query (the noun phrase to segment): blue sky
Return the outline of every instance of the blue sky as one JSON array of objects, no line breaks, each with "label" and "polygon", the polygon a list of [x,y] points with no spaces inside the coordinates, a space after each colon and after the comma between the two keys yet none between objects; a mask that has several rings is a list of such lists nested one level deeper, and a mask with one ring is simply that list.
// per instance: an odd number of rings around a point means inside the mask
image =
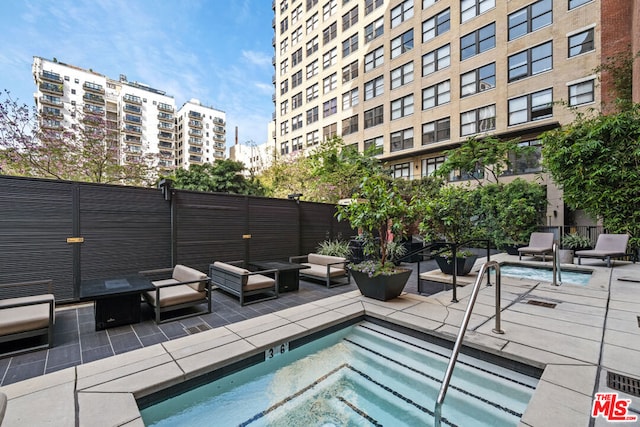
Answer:
[{"label": "blue sky", "polygon": [[197,98],[204,104],[227,112],[227,145],[233,144],[237,125],[241,143],[251,140],[259,144],[267,141],[267,125],[273,113],[272,92],[272,13],[270,0],[55,0],[10,0],[0,2],[0,89],[7,89],[22,103],[32,105],[35,85],[30,71],[34,55],[93,70],[116,80],[123,73],[129,80],[144,83],[174,96],[178,108],[191,98]]}]

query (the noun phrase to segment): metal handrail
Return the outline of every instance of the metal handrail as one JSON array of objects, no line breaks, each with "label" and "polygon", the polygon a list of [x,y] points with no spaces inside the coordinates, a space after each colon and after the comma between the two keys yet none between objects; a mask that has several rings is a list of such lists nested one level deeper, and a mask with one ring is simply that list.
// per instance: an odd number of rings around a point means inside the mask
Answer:
[{"label": "metal handrail", "polygon": [[441,427],[441,415],[442,407],[462,344],[463,337],[466,332],[470,318],[480,287],[484,275],[492,267],[496,269],[495,298],[495,304],[496,308],[495,319],[495,328],[491,331],[497,334],[502,334],[505,332],[501,329],[500,306],[500,292],[501,284],[499,263],[495,261],[488,261],[483,264],[474,283],[472,292],[452,352],[441,386],[435,405],[434,414],[434,427]]},{"label": "metal handrail", "polygon": [[[553,256],[552,269],[553,278],[552,279],[552,286],[558,286],[562,284],[561,273],[557,243],[554,243],[552,247]],[[556,278],[557,275],[557,280]]]}]

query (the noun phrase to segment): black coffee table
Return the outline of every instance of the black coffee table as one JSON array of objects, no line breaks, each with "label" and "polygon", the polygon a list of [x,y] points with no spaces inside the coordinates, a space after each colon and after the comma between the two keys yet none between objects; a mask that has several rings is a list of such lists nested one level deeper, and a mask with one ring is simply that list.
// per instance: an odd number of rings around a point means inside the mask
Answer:
[{"label": "black coffee table", "polygon": [[140,322],[141,292],[155,290],[154,285],[146,277],[135,275],[102,279],[91,279],[82,281],[80,291],[80,301],[94,300],[95,329],[99,330],[122,325]]},{"label": "black coffee table", "polygon": [[[265,270],[274,269],[278,270],[279,284],[279,292],[297,291],[299,288],[299,270],[311,268],[309,266],[283,261],[257,261],[255,262],[250,262],[249,265],[260,270]],[[273,276],[275,274],[272,273],[267,275]]]}]

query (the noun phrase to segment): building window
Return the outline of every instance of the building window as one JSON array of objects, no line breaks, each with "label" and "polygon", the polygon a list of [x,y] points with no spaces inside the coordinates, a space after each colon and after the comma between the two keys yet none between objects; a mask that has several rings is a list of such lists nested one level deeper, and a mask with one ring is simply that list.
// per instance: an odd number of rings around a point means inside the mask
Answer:
[{"label": "building window", "polygon": [[336,64],[337,62],[337,48],[333,48],[328,52],[323,55],[323,69],[325,69]]},{"label": "building window", "polygon": [[413,140],[414,132],[412,127],[407,129],[391,133],[391,146],[390,151],[394,152],[403,150],[413,148]]},{"label": "building window", "polygon": [[307,133],[306,138],[306,142],[307,146],[311,146],[316,145],[319,143],[319,132],[320,131],[317,130]]},{"label": "building window", "polygon": [[365,44],[375,39],[380,36],[384,34],[384,17],[380,17],[365,27]]},{"label": "building window", "polygon": [[396,164],[392,166],[393,173],[393,177],[399,179],[399,178],[406,179],[410,179],[410,162],[400,164]]},{"label": "building window", "polygon": [[385,0],[366,0],[365,3],[365,16],[369,14],[379,7],[383,5],[384,1]]},{"label": "building window", "polygon": [[310,18],[306,21],[306,30],[307,34],[308,34],[318,28],[319,24],[318,15],[317,13]]},{"label": "building window", "polygon": [[590,80],[574,84],[569,86],[569,106],[576,106],[584,104],[594,102],[594,80]]},{"label": "building window", "polygon": [[569,2],[568,6],[569,10],[573,9],[584,4],[591,2],[593,0],[569,0]]},{"label": "building window", "polygon": [[318,51],[319,45],[318,40],[318,36],[316,36],[306,44],[306,50],[307,56],[309,56]]},{"label": "building window", "polygon": [[286,32],[288,28],[288,18],[285,17],[281,22],[280,25],[280,34],[282,34]]},{"label": "building window", "polygon": [[346,110],[358,104],[359,102],[359,92],[358,88],[355,88],[347,92],[342,95],[343,110]]},{"label": "building window", "polygon": [[325,45],[337,37],[337,22],[334,22],[323,30],[323,44]]},{"label": "building window", "polygon": [[552,41],[548,42],[510,56],[508,59],[508,81],[510,82],[541,73],[552,69]]},{"label": "building window", "polygon": [[329,93],[331,91],[337,88],[337,73],[334,73],[329,76],[323,79],[323,94]]},{"label": "building window", "polygon": [[342,69],[342,82],[345,83],[351,80],[356,78],[358,75],[358,61],[356,60]]},{"label": "building window", "polygon": [[383,154],[384,150],[384,140],[382,136],[379,136],[374,138],[370,139],[364,141],[364,151],[373,154],[371,155],[376,155]]},{"label": "building window", "polygon": [[398,119],[413,114],[414,110],[414,98],[413,94],[391,101],[391,120]]},{"label": "building window", "polygon": [[399,5],[391,10],[391,29],[396,27],[406,20],[411,19],[414,14],[414,0],[405,0]]},{"label": "building window", "polygon": [[306,89],[306,96],[307,102],[311,101],[319,96],[319,87],[318,83],[316,83]]},{"label": "building window", "polygon": [[495,7],[495,0],[461,0],[461,22],[463,23],[485,12],[490,9]]},{"label": "building window", "polygon": [[422,39],[423,43],[428,41],[450,30],[450,9],[446,9],[435,16],[426,20],[422,24]]},{"label": "building window", "polygon": [[347,13],[342,17],[342,30],[344,31],[346,30],[358,22],[358,6],[356,6]]},{"label": "building window", "polygon": [[533,151],[522,153],[518,155],[514,152],[509,152],[508,155],[510,166],[503,174],[508,175],[534,173],[540,172],[542,170],[541,163],[541,147],[542,149],[541,141],[537,140],[530,141],[524,141],[517,144],[522,147],[533,147]]},{"label": "building window", "polygon": [[438,0],[422,0],[422,9],[424,10],[431,6],[435,4]]},{"label": "building window", "polygon": [[495,23],[492,23],[481,28],[462,37],[460,43],[461,60],[469,58],[495,47]]},{"label": "building window", "polygon": [[364,111],[364,128],[366,129],[383,123],[383,107],[382,105],[369,110]]},{"label": "building window", "polygon": [[394,89],[411,82],[414,80],[414,71],[413,62],[409,62],[391,71],[391,89]]},{"label": "building window", "polygon": [[487,106],[461,113],[460,116],[461,129],[460,134],[462,136],[470,135],[481,132],[484,132],[495,129],[495,104],[493,105]]},{"label": "building window", "polygon": [[450,102],[450,80],[447,80],[423,89],[422,106],[423,110]]},{"label": "building window", "polygon": [[318,74],[319,70],[318,64],[318,60],[315,60],[306,66],[306,78],[309,79]]},{"label": "building window", "polygon": [[280,11],[281,13],[285,12],[288,8],[288,1],[286,0],[282,0],[280,4]]},{"label": "building window", "polygon": [[461,75],[460,83],[461,87],[461,97],[472,95],[484,91],[492,89],[496,86],[496,77],[495,64],[494,62]]},{"label": "building window", "polygon": [[590,29],[571,36],[568,39],[568,56],[571,57],[579,55],[588,52],[595,50],[594,41],[594,29],[592,28]]},{"label": "building window", "polygon": [[299,150],[302,150],[303,146],[302,145],[302,136],[298,136],[300,137],[296,137],[292,138],[291,144],[292,152],[295,152]]},{"label": "building window", "polygon": [[302,70],[299,70],[299,71],[293,74],[291,78],[292,86],[292,88],[295,88],[301,84],[302,84],[303,80],[302,74]]},{"label": "building window", "polygon": [[450,118],[446,117],[435,121],[423,124],[422,129],[422,145],[426,145],[438,142],[445,141],[450,139]]},{"label": "building window", "polygon": [[301,114],[294,116],[292,119],[292,131],[302,128],[303,125],[302,114]]},{"label": "building window", "polygon": [[354,115],[342,121],[342,135],[348,135],[354,133],[358,131],[358,115]]},{"label": "building window", "polygon": [[337,134],[337,123],[334,123],[327,126],[323,127],[323,140],[327,140],[332,138],[336,136]]},{"label": "building window", "polygon": [[308,125],[315,122],[319,120],[319,110],[317,106],[316,106],[306,112],[306,121],[307,125]]},{"label": "building window", "polygon": [[323,118],[325,118],[332,115],[337,113],[337,98],[333,98],[323,103]]},{"label": "building window", "polygon": [[323,20],[326,20],[325,21],[335,14],[337,9],[337,0],[330,0],[330,1],[323,5]]},{"label": "building window", "polygon": [[423,177],[429,176],[433,176],[438,168],[439,168],[444,164],[445,160],[445,156],[437,156],[439,157],[428,158],[422,160],[422,168],[421,173]]},{"label": "building window", "polygon": [[288,59],[285,59],[285,60],[281,62],[280,69],[280,73],[281,75],[285,75],[288,71]]},{"label": "building window", "polygon": [[303,103],[302,96],[302,92],[299,92],[299,93],[293,96],[292,99],[292,109],[294,110],[297,108],[301,107]]},{"label": "building window", "polygon": [[280,123],[281,130],[281,136],[286,135],[289,131],[288,125],[288,121],[286,120]]},{"label": "building window", "polygon": [[451,58],[450,53],[450,43],[426,54],[422,58],[422,77],[426,76],[434,72],[445,68],[450,66],[450,62]]},{"label": "building window", "polygon": [[300,18],[302,15],[302,5],[300,5],[292,11],[291,17],[292,25],[298,22]]},{"label": "building window", "polygon": [[384,47],[382,46],[365,55],[365,72],[370,71],[377,67],[382,65],[384,61]]},{"label": "building window", "polygon": [[544,119],[552,116],[552,88],[540,91],[508,100],[509,117],[508,124],[513,125]]},{"label": "building window", "polygon": [[288,112],[288,108],[289,102],[290,101],[286,100],[281,103],[281,115],[286,115]]},{"label": "building window", "polygon": [[364,98],[365,101],[371,99],[384,93],[384,76],[378,76],[378,77],[369,81],[365,83],[364,88],[365,91]]},{"label": "building window", "polygon": [[306,3],[306,10],[308,11],[314,7],[314,6],[318,4],[318,0],[307,0]]},{"label": "building window", "polygon": [[552,23],[552,0],[540,0],[508,15],[508,40],[510,41],[537,30]]},{"label": "building window", "polygon": [[390,55],[392,59],[397,57],[402,54],[412,49],[413,49],[414,43],[413,29],[412,29],[395,38],[391,42],[391,53]]},{"label": "building window", "polygon": [[292,47],[298,44],[302,39],[302,26],[301,26],[292,32],[291,37],[291,45]]},{"label": "building window", "polygon": [[346,40],[342,42],[342,53],[343,57],[345,57],[354,52],[357,51],[358,47],[358,34],[356,33],[350,37]]},{"label": "building window", "polygon": [[286,141],[281,143],[281,155],[285,155],[289,153],[289,148],[288,141]]}]

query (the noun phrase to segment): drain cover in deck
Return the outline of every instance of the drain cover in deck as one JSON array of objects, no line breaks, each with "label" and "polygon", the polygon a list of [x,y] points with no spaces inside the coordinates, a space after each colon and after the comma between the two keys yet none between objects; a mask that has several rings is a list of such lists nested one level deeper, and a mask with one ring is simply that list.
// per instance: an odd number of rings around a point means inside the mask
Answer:
[{"label": "drain cover in deck", "polygon": [[184,328],[185,331],[190,335],[192,335],[201,332],[211,329],[212,328],[208,325],[203,323],[204,324],[200,324],[193,326]]},{"label": "drain cover in deck", "polygon": [[633,396],[640,397],[640,380],[612,372],[608,372],[607,377],[607,386],[615,390],[617,390]]},{"label": "drain cover in deck", "polygon": [[557,304],[548,302],[535,300],[529,300],[528,299],[527,304],[545,307],[548,308],[555,308]]}]

